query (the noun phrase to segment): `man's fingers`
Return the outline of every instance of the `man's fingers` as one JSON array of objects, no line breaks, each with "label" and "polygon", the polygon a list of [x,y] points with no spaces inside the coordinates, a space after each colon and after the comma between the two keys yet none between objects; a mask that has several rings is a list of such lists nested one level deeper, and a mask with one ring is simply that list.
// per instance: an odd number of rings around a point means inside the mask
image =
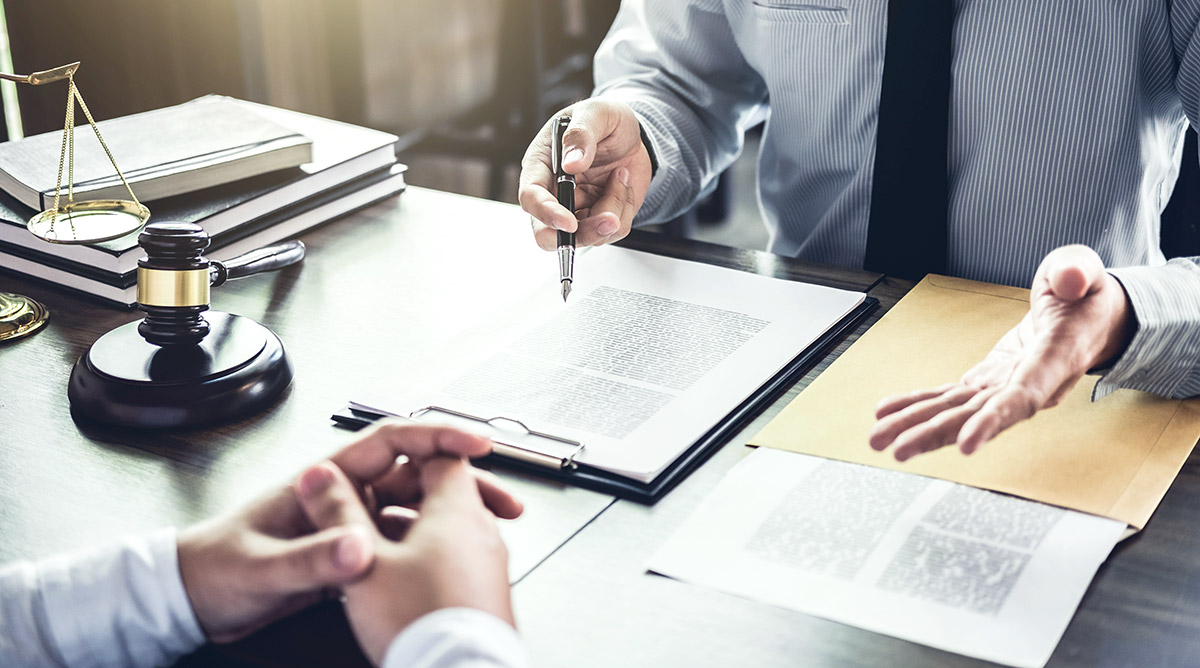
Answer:
[{"label": "man's fingers", "polygon": [[[371,486],[381,506],[412,506],[420,503],[424,493],[421,487],[420,468],[411,462],[396,463],[392,471],[382,477],[372,481]],[[471,466],[468,471],[476,478],[479,493],[485,506],[495,515],[503,519],[514,519],[520,516],[523,511],[523,504],[505,488],[503,484],[491,473]]]},{"label": "man's fingers", "polygon": [[445,512],[475,512],[484,510],[476,478],[471,474],[469,466],[465,460],[448,458],[439,458],[428,461],[421,469],[421,482],[425,495],[425,499],[422,505],[422,515],[427,517]]},{"label": "man's fingers", "polygon": [[1103,262],[1096,252],[1087,246],[1079,245],[1072,245],[1058,248],[1048,254],[1042,263],[1042,270],[1051,291],[1058,298],[1071,302],[1077,301],[1101,285],[1105,275],[1105,270]]},{"label": "man's fingers", "polygon": [[304,537],[275,542],[272,550],[260,558],[258,579],[269,590],[288,593],[299,593],[348,584],[356,581],[368,572],[375,558],[374,540],[366,526],[359,525],[333,527]]},{"label": "man's fingers", "polygon": [[419,517],[419,512],[414,509],[400,506],[389,506],[382,509],[377,520],[377,524],[384,537],[392,541],[402,541],[407,534],[409,530]]},{"label": "man's fingers", "polygon": [[549,227],[572,231],[576,229],[576,219],[573,212],[569,211],[558,202],[554,192],[554,175],[552,169],[550,136],[552,119],[547,121],[527,149],[523,159],[518,191],[518,200],[523,209],[536,220]]},{"label": "man's fingers", "polygon": [[542,250],[553,251],[557,248],[557,238],[558,230],[548,226],[535,219],[531,218],[531,222],[535,241]]},{"label": "man's fingers", "polygon": [[372,522],[368,510],[363,504],[353,484],[336,466],[329,462],[323,462],[309,468],[300,475],[295,484],[295,490],[301,506],[314,526],[320,529],[343,525],[352,525],[371,526]]},{"label": "man's fingers", "polygon": [[957,385],[912,404],[903,409],[893,413],[877,422],[869,437],[870,447],[881,452],[894,442],[900,435],[918,425],[931,421],[941,414],[970,400],[979,390],[975,388]]},{"label": "man's fingers", "polygon": [[630,173],[626,167],[620,167],[610,172],[605,190],[598,200],[591,204],[588,217],[580,222],[575,243],[580,246],[598,245],[615,241],[627,235],[631,227],[636,208]]},{"label": "man's fingers", "polygon": [[391,506],[413,506],[419,503],[423,495],[420,484],[420,475],[418,466],[410,461],[398,461],[388,473],[371,481],[371,487],[381,508]]},{"label": "man's fingers", "polygon": [[515,519],[523,513],[523,505],[516,497],[511,494],[495,476],[488,472],[472,468],[471,473],[475,476],[479,493],[485,506],[495,515],[502,519]]},{"label": "man's fingers", "polygon": [[[528,149],[523,160],[518,197],[521,206],[536,221],[548,229],[576,232],[579,227],[575,213],[562,206],[556,198],[552,163],[550,134],[553,130],[553,117],[543,127]],[[563,137],[563,171],[578,176],[589,169],[595,160],[599,138],[611,133],[616,124],[613,111],[603,104],[586,103],[564,110],[571,115],[571,121]],[[547,240],[548,234],[534,226],[535,238],[542,249],[552,249]]]},{"label": "man's fingers", "polygon": [[892,452],[897,461],[904,462],[916,455],[938,449],[955,442],[964,423],[983,406],[993,393],[985,390],[977,392],[969,401],[957,407],[945,410],[932,418],[905,431],[894,440]]},{"label": "man's fingers", "polygon": [[1038,398],[1032,395],[1024,388],[1018,385],[1010,385],[990,398],[981,408],[964,423],[958,435],[958,443],[961,453],[968,455],[974,453],[979,447],[1002,431],[1021,421],[1033,416],[1040,407]]},{"label": "man's fingers", "polygon": [[621,118],[618,108],[609,103],[593,100],[574,105],[566,110],[572,117],[563,138],[563,169],[568,173],[578,175],[591,168],[596,158],[599,142],[608,137],[618,128]]},{"label": "man's fingers", "polygon": [[994,437],[1002,430],[1008,426],[1003,424],[1002,415],[993,407],[985,407],[967,420],[960,431],[958,442],[959,449],[965,455],[970,455],[977,451],[980,446]]},{"label": "man's fingers", "polygon": [[570,174],[577,175],[590,168],[596,156],[597,142],[597,133],[589,126],[598,121],[595,114],[584,109],[571,117],[571,121],[563,137],[563,170]]},{"label": "man's fingers", "polygon": [[478,458],[491,452],[491,442],[487,439],[447,427],[430,426],[397,421],[385,421],[375,427],[359,440],[335,454],[331,459],[351,480],[361,483],[369,482],[389,472],[399,456],[406,456],[415,461],[437,456]]},{"label": "man's fingers", "polygon": [[539,185],[523,185],[519,187],[518,196],[522,209],[529,213],[534,221],[552,230],[561,230],[569,232],[575,232],[579,226],[575,215],[560,203],[552,192]]},{"label": "man's fingers", "polygon": [[947,391],[959,385],[958,383],[947,383],[934,388],[916,391],[910,393],[886,397],[877,404],[875,416],[878,420],[884,418],[911,405],[942,395]]}]

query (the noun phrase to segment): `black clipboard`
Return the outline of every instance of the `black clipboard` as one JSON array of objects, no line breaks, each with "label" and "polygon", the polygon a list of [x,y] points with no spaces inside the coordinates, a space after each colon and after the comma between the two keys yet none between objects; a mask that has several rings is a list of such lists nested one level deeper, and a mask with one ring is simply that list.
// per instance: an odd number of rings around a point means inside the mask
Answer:
[{"label": "black clipboard", "polygon": [[[495,453],[481,459],[479,463],[489,464],[647,504],[656,502],[781,396],[824,357],[827,352],[847,333],[857,327],[878,305],[878,300],[867,296],[863,301],[760,387],[692,445],[685,450],[652,481],[644,483],[581,463],[573,462],[573,455],[551,456],[539,453],[541,461],[535,461],[538,457],[505,456]],[[339,426],[357,431],[386,416],[379,413],[348,407],[330,417]],[[538,435],[570,444],[574,442],[544,434]],[[491,421],[473,416],[464,416],[482,422]],[[453,412],[443,408],[427,407],[444,412]]]}]

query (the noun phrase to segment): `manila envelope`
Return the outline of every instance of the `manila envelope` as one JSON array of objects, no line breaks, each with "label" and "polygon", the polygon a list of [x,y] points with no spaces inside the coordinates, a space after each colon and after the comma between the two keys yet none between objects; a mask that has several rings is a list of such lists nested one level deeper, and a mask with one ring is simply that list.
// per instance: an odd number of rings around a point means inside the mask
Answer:
[{"label": "manila envelope", "polygon": [[754,444],[939,478],[1120,520],[1138,529],[1143,528],[1200,436],[1200,399],[1172,400],[1133,390],[1121,390],[1093,402],[1090,395],[1097,379],[1087,375],[1060,404],[1006,430],[969,457],[950,446],[898,463],[889,450],[879,454],[867,445],[876,405],[883,397],[953,382],[985,356],[1004,333],[1019,322],[1029,307],[1029,290],[932,275],[923,280],[750,441]]}]

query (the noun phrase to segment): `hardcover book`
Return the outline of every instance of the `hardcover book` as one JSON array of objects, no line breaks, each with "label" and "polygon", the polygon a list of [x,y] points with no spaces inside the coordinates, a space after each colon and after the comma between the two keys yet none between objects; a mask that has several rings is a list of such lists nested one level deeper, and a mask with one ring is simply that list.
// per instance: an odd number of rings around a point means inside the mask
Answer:
[{"label": "hardcover book", "polygon": [[[311,140],[296,130],[270,120],[246,103],[227,97],[211,95],[178,105],[96,123],[138,200],[147,201],[200,190],[281,169],[293,168],[312,161]],[[41,211],[51,207],[58,178],[62,137],[60,130],[0,144],[0,188],[31,208]],[[94,134],[86,127],[77,130],[74,151],[74,199],[128,199],[128,193]],[[65,196],[69,175],[64,173],[62,187]]]},{"label": "hardcover book", "polygon": [[[200,224],[213,237],[309,198],[395,164],[395,135],[305,114],[227,98],[219,98],[227,103],[248,108],[265,119],[311,139],[312,160],[306,164],[175,197],[148,202],[152,221],[176,220]],[[137,233],[106,242],[83,245],[48,244],[28,233],[25,223],[35,210],[0,194],[0,233],[0,242],[11,248],[18,247],[109,273],[122,274],[133,271],[142,254],[137,244]]]}]

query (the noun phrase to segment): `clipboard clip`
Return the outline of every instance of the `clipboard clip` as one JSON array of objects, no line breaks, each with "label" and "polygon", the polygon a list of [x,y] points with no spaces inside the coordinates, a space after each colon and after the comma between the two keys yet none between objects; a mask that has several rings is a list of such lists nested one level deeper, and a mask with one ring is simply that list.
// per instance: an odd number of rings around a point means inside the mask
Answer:
[{"label": "clipboard clip", "polygon": [[507,440],[491,437],[494,444],[494,453],[506,458],[554,470],[571,470],[579,468],[575,460],[585,447],[582,442],[531,429],[520,420],[501,416],[486,418],[435,405],[429,405],[410,412],[407,417],[419,421],[419,417],[431,413],[439,413],[475,422],[486,425],[497,431],[504,431],[504,425],[515,425],[526,435],[548,440],[571,447],[571,451],[564,456],[547,453]]}]

